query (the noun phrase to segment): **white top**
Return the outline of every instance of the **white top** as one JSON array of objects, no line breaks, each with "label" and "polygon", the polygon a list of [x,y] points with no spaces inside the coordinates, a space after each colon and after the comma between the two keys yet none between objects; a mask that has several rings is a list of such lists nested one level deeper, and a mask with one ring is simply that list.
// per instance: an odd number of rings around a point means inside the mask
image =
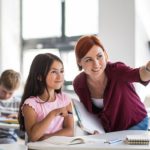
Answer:
[{"label": "white top", "polygon": [[99,108],[103,108],[104,105],[103,102],[105,100],[101,99],[91,98],[94,105],[98,107]]}]

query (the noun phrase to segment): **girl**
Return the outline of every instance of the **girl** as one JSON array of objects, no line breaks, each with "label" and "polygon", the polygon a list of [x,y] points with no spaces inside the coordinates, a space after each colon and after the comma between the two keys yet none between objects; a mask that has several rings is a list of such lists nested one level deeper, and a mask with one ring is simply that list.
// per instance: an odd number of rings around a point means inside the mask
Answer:
[{"label": "girl", "polygon": [[72,111],[71,105],[71,101],[65,94],[61,92],[61,88],[63,84],[64,80],[64,70],[62,61],[58,57],[54,55],[49,53],[40,54],[35,57],[31,65],[30,71],[27,79],[25,87],[20,106],[19,117],[20,129],[27,132],[28,137],[29,141],[36,141],[45,139],[51,136],[57,135],[64,136],[73,136],[73,116],[71,115]]}]

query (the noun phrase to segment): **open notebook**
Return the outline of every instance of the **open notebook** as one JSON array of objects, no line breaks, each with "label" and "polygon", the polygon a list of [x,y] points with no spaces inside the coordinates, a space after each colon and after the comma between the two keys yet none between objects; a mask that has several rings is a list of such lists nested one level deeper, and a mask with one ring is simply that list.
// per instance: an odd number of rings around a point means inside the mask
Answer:
[{"label": "open notebook", "polygon": [[101,143],[99,142],[104,143],[104,140],[100,139],[98,139],[88,136],[78,136],[74,137],[60,136],[54,136],[52,137],[51,137],[45,140],[36,142],[31,142],[27,143],[27,145],[29,149],[35,149],[40,150],[45,148],[49,148],[56,145],[61,147],[63,145],[72,146],[70,145],[80,144],[84,144],[89,143],[87,144]]},{"label": "open notebook", "polygon": [[86,110],[86,109],[83,104],[83,102],[82,104],[79,100],[73,99],[72,100],[74,108],[78,121],[77,120],[78,124],[82,130],[90,134],[93,134],[95,130],[99,132],[100,133],[105,133],[104,129],[99,119],[93,114],[92,114]]}]

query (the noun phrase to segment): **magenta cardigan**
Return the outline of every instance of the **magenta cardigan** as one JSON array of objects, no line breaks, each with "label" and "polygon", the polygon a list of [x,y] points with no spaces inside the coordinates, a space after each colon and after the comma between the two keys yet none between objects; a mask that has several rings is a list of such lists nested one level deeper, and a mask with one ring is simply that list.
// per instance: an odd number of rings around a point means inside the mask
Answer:
[{"label": "magenta cardigan", "polygon": [[141,81],[139,73],[139,68],[134,68],[136,69],[131,68],[120,62],[113,63],[109,62],[108,61],[105,72],[108,78],[107,86],[106,86],[103,99],[104,99],[104,106],[102,110],[99,110],[101,109],[95,107],[92,103],[89,90],[86,81],[86,73],[82,72],[75,78],[73,82],[74,90],[89,112],[96,114],[101,121],[103,125],[106,132],[116,131],[123,130],[127,129],[137,124],[145,118],[147,114],[144,104],[141,101],[135,90],[134,85],[133,87],[133,82],[138,82],[144,85],[146,85],[150,82],[145,82]]}]

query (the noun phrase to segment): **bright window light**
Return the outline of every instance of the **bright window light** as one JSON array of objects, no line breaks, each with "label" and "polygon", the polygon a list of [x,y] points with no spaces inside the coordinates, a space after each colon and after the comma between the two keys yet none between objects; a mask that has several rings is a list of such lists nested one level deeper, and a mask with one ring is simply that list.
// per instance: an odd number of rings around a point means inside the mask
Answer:
[{"label": "bright window light", "polygon": [[61,33],[61,5],[60,0],[23,0],[23,22],[23,37],[24,39],[35,38],[54,37],[60,37]]}]

